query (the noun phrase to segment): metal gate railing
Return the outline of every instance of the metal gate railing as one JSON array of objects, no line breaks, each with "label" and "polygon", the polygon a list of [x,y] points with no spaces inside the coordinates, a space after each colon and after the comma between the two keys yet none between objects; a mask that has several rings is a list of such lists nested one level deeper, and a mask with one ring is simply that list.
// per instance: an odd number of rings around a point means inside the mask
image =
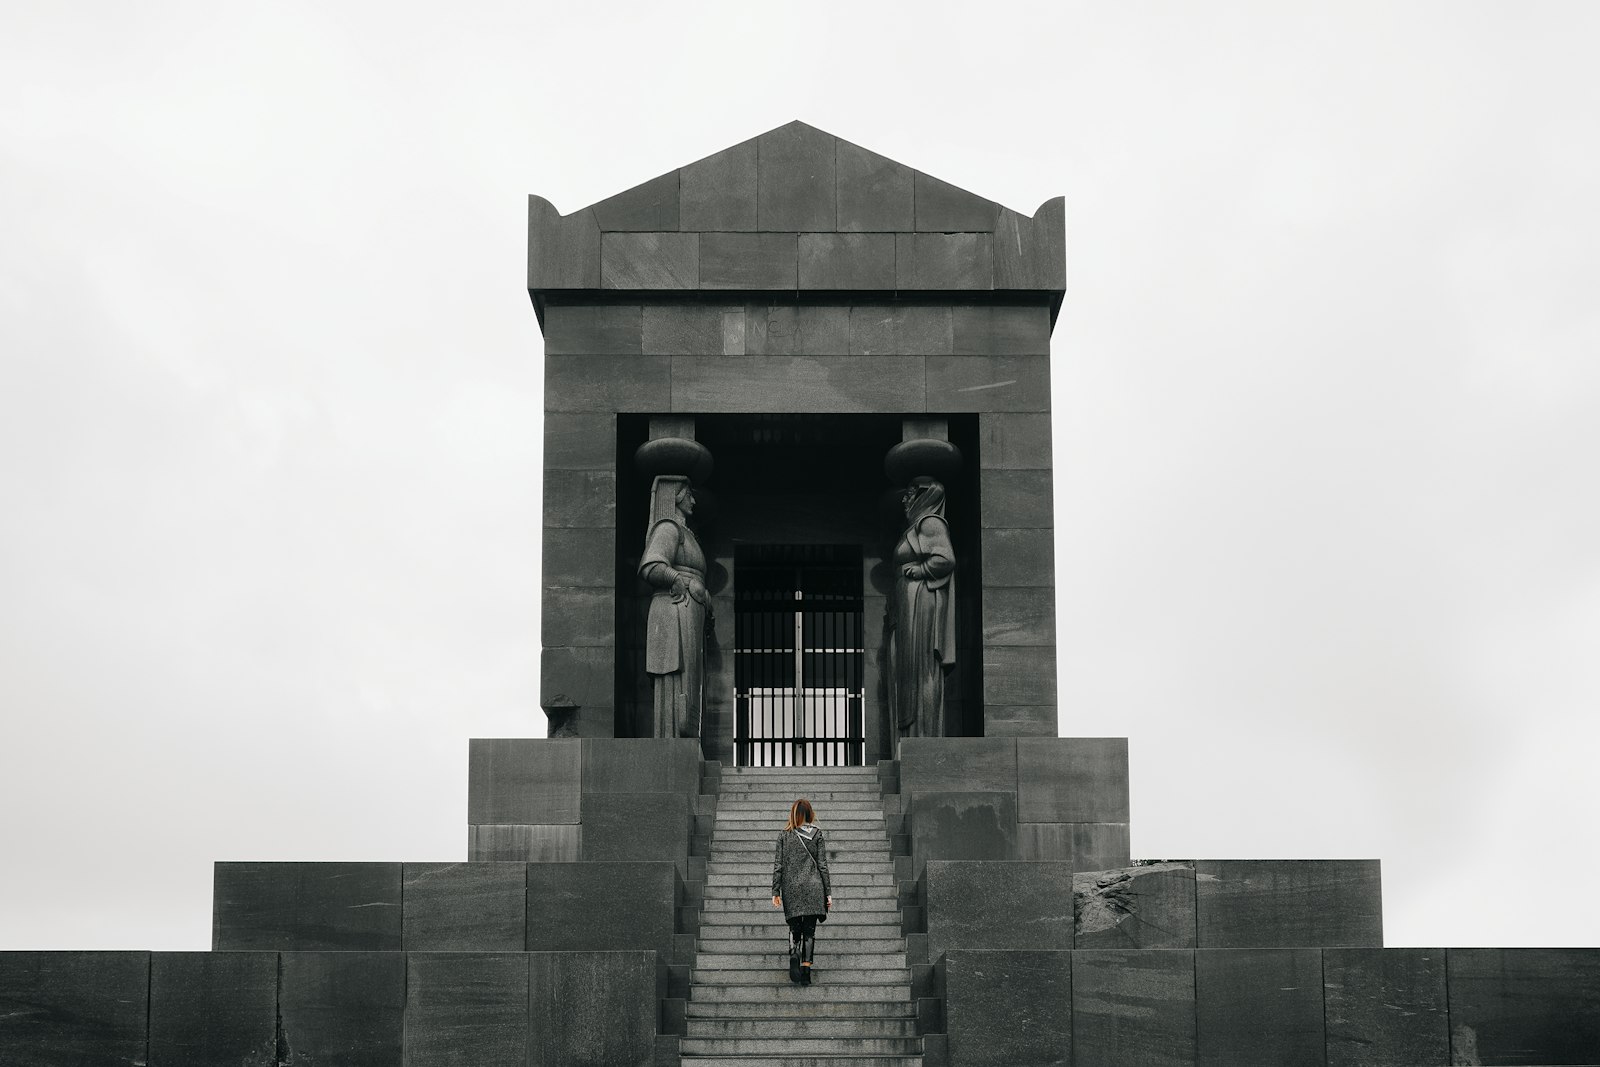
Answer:
[{"label": "metal gate railing", "polygon": [[820,766],[861,765],[864,761],[863,667],[864,663],[862,554],[859,546],[769,545],[735,549],[735,764],[741,766]]}]

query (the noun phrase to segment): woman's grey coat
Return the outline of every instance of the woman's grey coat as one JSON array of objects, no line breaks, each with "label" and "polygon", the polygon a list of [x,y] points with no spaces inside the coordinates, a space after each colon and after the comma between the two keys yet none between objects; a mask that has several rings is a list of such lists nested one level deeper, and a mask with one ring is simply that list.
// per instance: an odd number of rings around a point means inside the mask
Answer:
[{"label": "woman's grey coat", "polygon": [[825,842],[822,832],[813,824],[808,824],[796,830],[779,832],[773,868],[772,895],[781,897],[786,918],[809,916],[827,916],[826,899],[831,893]]}]

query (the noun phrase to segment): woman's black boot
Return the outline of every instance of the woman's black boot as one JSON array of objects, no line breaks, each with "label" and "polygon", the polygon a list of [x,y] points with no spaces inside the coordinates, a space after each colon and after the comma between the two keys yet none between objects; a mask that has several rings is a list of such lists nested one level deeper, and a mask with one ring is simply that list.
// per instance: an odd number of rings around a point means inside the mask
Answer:
[{"label": "woman's black boot", "polygon": [[802,979],[802,948],[798,937],[790,936],[789,975],[791,983],[800,983]]},{"label": "woman's black boot", "polygon": [[812,964],[815,939],[811,936],[802,938],[800,955],[801,965],[801,972],[800,985],[810,985],[812,978]]}]

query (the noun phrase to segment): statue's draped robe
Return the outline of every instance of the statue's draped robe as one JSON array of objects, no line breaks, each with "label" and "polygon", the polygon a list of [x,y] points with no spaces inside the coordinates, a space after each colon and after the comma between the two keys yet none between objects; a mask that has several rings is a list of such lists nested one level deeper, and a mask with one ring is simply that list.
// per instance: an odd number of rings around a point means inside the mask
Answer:
[{"label": "statue's draped robe", "polygon": [[674,601],[669,579],[664,584],[651,575],[651,569],[664,567],[705,582],[706,560],[695,535],[680,520],[662,519],[651,526],[639,572],[655,588],[649,610],[644,664],[653,681],[655,737],[699,737],[703,704],[705,607],[685,592],[681,600]]},{"label": "statue's draped robe", "polygon": [[[895,583],[891,608],[893,624],[888,647],[888,702],[903,736],[943,736],[945,672],[955,664],[954,573],[955,562],[947,523],[943,517],[943,491],[934,499],[920,501],[894,550]],[[926,577],[906,578],[905,571],[910,564],[926,568]]]}]

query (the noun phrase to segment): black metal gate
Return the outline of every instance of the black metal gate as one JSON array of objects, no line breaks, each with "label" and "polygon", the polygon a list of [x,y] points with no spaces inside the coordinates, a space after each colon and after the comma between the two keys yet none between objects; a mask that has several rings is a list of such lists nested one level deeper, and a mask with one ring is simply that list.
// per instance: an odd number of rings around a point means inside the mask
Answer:
[{"label": "black metal gate", "polygon": [[820,766],[861,765],[864,761],[862,676],[864,662],[862,553],[859,546],[799,545],[740,546],[735,553],[735,763],[740,766]]}]

